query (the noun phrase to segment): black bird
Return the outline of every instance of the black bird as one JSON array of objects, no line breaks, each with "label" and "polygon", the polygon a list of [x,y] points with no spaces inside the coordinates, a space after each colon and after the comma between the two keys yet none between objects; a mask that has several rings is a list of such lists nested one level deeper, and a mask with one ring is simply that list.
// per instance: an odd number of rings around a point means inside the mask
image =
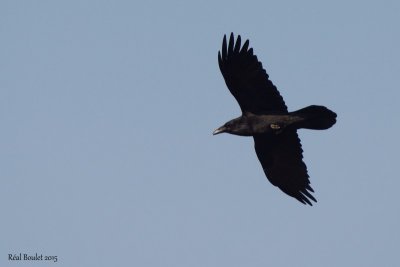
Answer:
[{"label": "black bird", "polygon": [[253,53],[253,49],[249,47],[249,39],[241,47],[241,38],[239,34],[235,42],[233,33],[231,33],[228,45],[225,35],[223,39],[222,52],[218,51],[218,58],[219,66],[228,88],[239,104],[242,112],[241,116],[232,120],[215,130],[212,134],[227,133],[243,136],[253,136],[257,156],[269,181],[274,185],[278,187],[285,193],[295,198],[304,204],[312,205],[310,199],[317,202],[310,192],[314,192],[310,184],[307,168],[303,160],[301,143],[296,130],[301,128],[317,130],[328,129],[336,123],[336,113],[323,106],[312,105],[294,112],[289,112],[282,97],[269,78],[261,63]]}]

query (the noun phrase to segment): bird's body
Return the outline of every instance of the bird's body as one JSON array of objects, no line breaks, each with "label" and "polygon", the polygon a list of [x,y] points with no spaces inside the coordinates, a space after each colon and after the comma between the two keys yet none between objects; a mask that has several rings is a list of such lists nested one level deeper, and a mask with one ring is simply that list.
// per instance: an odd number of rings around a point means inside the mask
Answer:
[{"label": "bird's body", "polygon": [[215,131],[214,130],[214,135],[220,133],[222,129],[224,133],[225,132],[232,134],[242,136],[251,136],[263,134],[278,134],[285,129],[293,124],[302,120],[300,116],[292,116],[288,114],[276,115],[259,115],[248,113],[247,114],[234,119],[221,128],[221,127]]},{"label": "bird's body", "polygon": [[279,187],[282,191],[303,203],[312,205],[310,199],[316,202],[315,198],[309,193],[313,191],[310,184],[306,166],[302,160],[302,149],[296,130],[303,128],[307,129],[322,130],[330,128],[336,121],[336,114],[325,107],[313,105],[294,112],[289,112],[279,92],[269,79],[267,74],[249,46],[248,39],[241,48],[241,39],[239,35],[235,44],[233,34],[231,34],[228,46],[224,35],[222,50],[218,55],[219,66],[229,89],[238,102],[242,110],[241,116],[226,123],[222,126],[215,130],[213,134],[226,133],[242,136],[254,136],[256,153],[267,177],[273,185]]},{"label": "bird's body", "polygon": [[[241,136],[253,136],[263,134],[274,134],[276,135],[288,130],[296,130],[301,128],[310,129],[319,129],[317,130],[326,129],[333,122],[328,122],[328,126],[322,125],[324,124],[314,122],[310,124],[310,117],[308,113],[305,113],[301,110],[289,113],[265,114],[254,114],[250,112],[243,113],[243,115],[228,122],[223,126],[214,131],[213,135],[223,132]],[[329,110],[321,106],[311,106],[306,109],[315,109],[320,111],[320,113],[327,112],[327,116],[332,115]]]},{"label": "bird's body", "polygon": [[[229,121],[221,127],[214,131],[214,135],[223,132],[243,136],[253,136],[263,134],[274,134],[276,135],[288,130],[295,130],[303,128],[305,129],[320,130],[324,130],[330,127],[335,121],[334,116],[337,115],[325,107],[319,106],[309,106],[309,107],[293,112],[287,113],[265,114],[255,114],[248,111],[237,118]],[[317,119],[322,119],[316,121],[311,115],[316,113],[318,115]],[[312,112],[305,112],[310,111]]]}]

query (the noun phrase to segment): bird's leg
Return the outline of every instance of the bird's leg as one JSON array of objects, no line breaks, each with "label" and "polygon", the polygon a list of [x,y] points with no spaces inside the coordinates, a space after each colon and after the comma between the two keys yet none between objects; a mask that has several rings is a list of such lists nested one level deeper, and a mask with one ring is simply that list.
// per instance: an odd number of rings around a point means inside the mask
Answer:
[{"label": "bird's leg", "polygon": [[275,130],[279,130],[281,128],[280,125],[273,123],[271,124],[270,125],[271,129]]},{"label": "bird's leg", "polygon": [[282,128],[279,124],[273,123],[269,125],[271,126],[270,127],[273,131],[273,133],[277,135],[278,134],[282,133],[284,128]]}]

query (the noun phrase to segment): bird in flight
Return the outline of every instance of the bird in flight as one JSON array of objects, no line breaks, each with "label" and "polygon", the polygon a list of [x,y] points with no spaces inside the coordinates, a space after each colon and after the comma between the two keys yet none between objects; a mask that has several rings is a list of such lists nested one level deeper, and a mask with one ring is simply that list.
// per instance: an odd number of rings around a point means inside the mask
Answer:
[{"label": "bird in flight", "polygon": [[310,184],[307,168],[303,160],[301,143],[297,133],[298,129],[326,130],[336,123],[336,113],[323,106],[312,105],[293,112],[289,112],[282,97],[277,89],[270,80],[261,63],[253,53],[253,49],[249,47],[249,40],[246,40],[242,47],[240,34],[235,40],[233,33],[231,33],[228,44],[226,34],[223,39],[222,50],[218,52],[218,59],[219,67],[229,90],[238,102],[242,112],[241,116],[229,121],[214,131],[213,135],[221,133],[228,133],[241,136],[252,136],[254,140],[256,153],[266,176],[273,185],[278,187],[285,193],[301,202],[313,206],[311,201],[318,202],[311,193],[314,192]]}]

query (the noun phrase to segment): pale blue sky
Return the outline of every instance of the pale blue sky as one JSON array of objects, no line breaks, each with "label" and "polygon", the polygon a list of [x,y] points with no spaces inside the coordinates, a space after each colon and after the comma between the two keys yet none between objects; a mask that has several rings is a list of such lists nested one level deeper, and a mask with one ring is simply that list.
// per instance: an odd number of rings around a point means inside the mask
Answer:
[{"label": "pale blue sky", "polygon": [[[51,266],[55,263],[8,262],[8,253],[38,253],[58,256],[57,266],[169,266],[174,267],[235,266],[399,266],[400,230],[399,187],[399,145],[400,1],[132,1],[0,1],[0,172],[2,184],[0,188],[1,225],[0,266]],[[226,121],[240,114],[240,109],[226,87],[217,65],[217,55],[224,34],[232,32],[248,39],[291,111],[314,103],[325,105],[338,113],[338,123],[328,131],[300,131],[305,158],[318,203],[312,207],[305,206],[284,194],[268,182],[255,155],[252,139],[228,135],[212,136],[212,131]]]}]

